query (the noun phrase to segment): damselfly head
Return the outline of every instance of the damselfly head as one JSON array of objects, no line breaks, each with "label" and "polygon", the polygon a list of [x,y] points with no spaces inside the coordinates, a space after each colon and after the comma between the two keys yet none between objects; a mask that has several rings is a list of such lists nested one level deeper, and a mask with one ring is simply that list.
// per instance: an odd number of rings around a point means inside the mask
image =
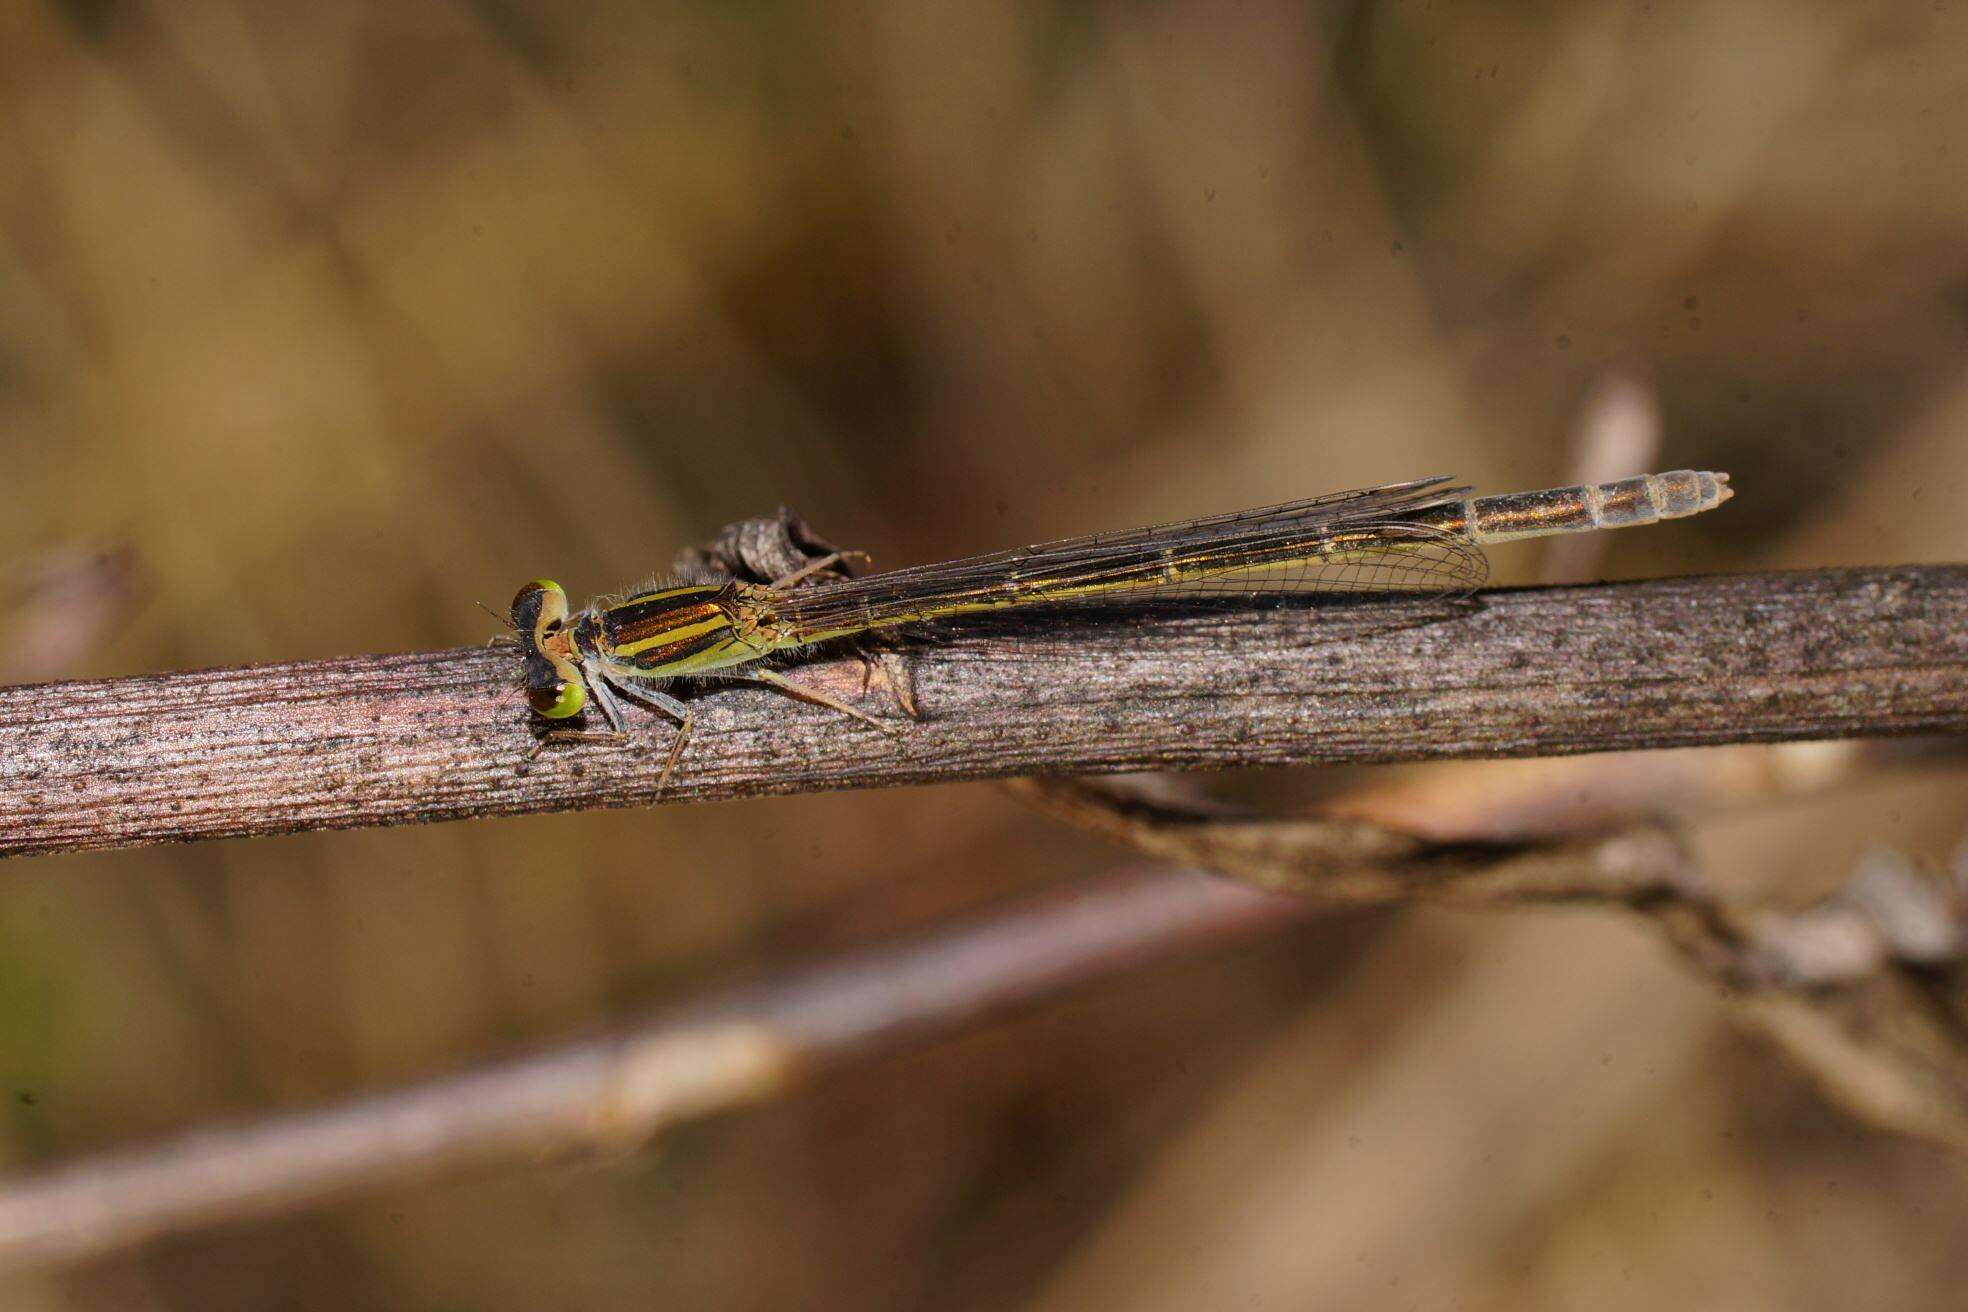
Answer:
[{"label": "damselfly head", "polygon": [[530,582],[520,589],[512,602],[511,625],[519,636],[527,698],[532,710],[546,719],[565,719],[580,713],[588,695],[571,637],[565,630],[569,609],[565,592],[555,581],[543,579]]}]

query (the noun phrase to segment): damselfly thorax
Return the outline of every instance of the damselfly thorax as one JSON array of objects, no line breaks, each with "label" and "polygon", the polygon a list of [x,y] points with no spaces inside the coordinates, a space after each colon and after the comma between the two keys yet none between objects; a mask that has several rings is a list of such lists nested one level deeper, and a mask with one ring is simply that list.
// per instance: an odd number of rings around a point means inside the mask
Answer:
[{"label": "damselfly thorax", "polygon": [[665,587],[596,602],[574,615],[559,584],[545,578],[525,585],[514,599],[510,620],[520,639],[529,704],[545,721],[565,723],[592,702],[609,722],[608,731],[555,730],[552,740],[618,737],[627,730],[622,698],[643,702],[675,719],[681,727],[664,778],[683,747],[691,722],[688,706],[660,688],[670,680],[711,678],[755,681],[892,731],[895,726],[783,676],[765,658],[837,640],[995,612],[1179,598],[1316,594],[1343,604],[1371,605],[1392,596],[1459,596],[1475,591],[1487,578],[1486,543],[1651,523],[1712,510],[1732,495],[1726,474],[1678,471],[1600,484],[1479,498],[1441,477],[1356,490],[1275,506],[1122,532],[1095,535],[858,578],[825,576],[841,559],[835,552],[770,583],[738,581]]}]

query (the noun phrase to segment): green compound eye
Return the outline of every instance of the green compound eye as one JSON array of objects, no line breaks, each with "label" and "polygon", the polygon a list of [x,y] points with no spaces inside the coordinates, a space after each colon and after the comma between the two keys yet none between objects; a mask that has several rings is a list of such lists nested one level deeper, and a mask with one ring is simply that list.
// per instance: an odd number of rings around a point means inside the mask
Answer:
[{"label": "green compound eye", "polygon": [[550,688],[536,689],[529,692],[529,702],[535,712],[547,719],[566,719],[578,714],[584,707],[587,695],[584,683],[578,678],[561,682]]},{"label": "green compound eye", "polygon": [[568,618],[569,608],[565,592],[558,583],[550,579],[539,579],[528,583],[517,594],[511,607],[514,628],[539,632],[561,625]]}]

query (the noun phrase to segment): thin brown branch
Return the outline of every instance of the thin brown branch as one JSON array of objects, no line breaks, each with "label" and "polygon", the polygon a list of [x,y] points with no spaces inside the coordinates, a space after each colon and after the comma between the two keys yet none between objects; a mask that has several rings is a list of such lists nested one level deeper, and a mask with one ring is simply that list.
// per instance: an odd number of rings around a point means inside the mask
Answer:
[{"label": "thin brown branch", "polygon": [[1235,814],[1203,800],[1154,798],[1097,781],[1048,778],[1013,783],[1014,794],[1053,817],[1158,860],[1204,869],[1332,909],[1418,900],[1483,910],[1539,901],[1603,901],[1633,903],[1690,896],[1703,900],[1702,884],[1676,835],[1659,825],[1644,823],[1606,833],[1521,840],[1430,839],[1362,820],[1326,815],[1275,817]]},{"label": "thin brown branch", "polygon": [[75,1260],[199,1226],[290,1211],[327,1196],[473,1164],[537,1160],[541,1155],[633,1146],[675,1124],[776,1095],[789,1085],[846,1058],[935,1035],[1152,959],[1282,928],[1308,916],[1310,906],[1197,874],[1148,871],[1085,884],[905,944],[892,945],[701,1000],[625,1030],[395,1091],[85,1160],[43,1174],[0,1181],[0,1265]]},{"label": "thin brown branch", "polygon": [[[1158,618],[1117,628],[1086,620],[1016,635],[984,632],[909,649],[905,659],[922,718],[889,734],[767,691],[716,688],[696,697],[697,731],[662,800],[689,800],[1016,775],[1560,754],[1620,749],[1968,730],[1968,566],[1936,566],[1724,576],[1488,593],[1469,615],[1360,635],[1307,608]],[[653,716],[639,717],[629,744],[569,743],[540,753],[504,649],[464,649],[48,686],[0,705],[0,855],[652,802],[673,729]],[[858,696],[864,673],[858,660],[805,665],[798,674],[837,696]]]},{"label": "thin brown branch", "polygon": [[1154,798],[1088,781],[1036,780],[1016,784],[1016,792],[1051,815],[1146,855],[1189,863],[1329,907],[1409,900],[1488,908],[1551,901],[1619,904],[1647,918],[1695,969],[1723,988],[1735,1019],[1769,1038],[1855,1116],[1876,1126],[1968,1152],[1968,852],[1953,881],[1923,874],[1890,854],[1871,855],[1837,894],[1800,913],[1731,906],[1711,887],[1668,831],[1644,826],[1596,839],[1432,841],[1358,819],[1328,816],[1273,818],[1225,814],[1211,804]]}]

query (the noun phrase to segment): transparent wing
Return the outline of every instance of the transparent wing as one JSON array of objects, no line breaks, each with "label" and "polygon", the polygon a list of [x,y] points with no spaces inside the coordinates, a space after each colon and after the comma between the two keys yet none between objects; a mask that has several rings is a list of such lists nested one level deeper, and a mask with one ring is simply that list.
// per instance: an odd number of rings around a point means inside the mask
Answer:
[{"label": "transparent wing", "polygon": [[1006,568],[1020,568],[1029,573],[1087,563],[1140,548],[1213,539],[1233,540],[1295,532],[1308,533],[1322,526],[1357,520],[1394,520],[1406,515],[1463,498],[1471,489],[1450,484],[1451,476],[1435,476],[1423,479],[1326,494],[1318,497],[1202,518],[1065,539],[934,564],[900,569],[858,579],[840,591],[878,592],[884,588],[904,588],[921,581],[950,582],[970,574],[987,579],[1001,576]]},{"label": "transparent wing", "polygon": [[1488,566],[1479,548],[1464,536],[1386,516],[1417,511],[1461,495],[1432,480],[1105,537],[1093,537],[808,589],[776,600],[779,621],[816,638],[988,612],[1200,598],[1304,594],[1441,596],[1467,594],[1485,581]]},{"label": "transparent wing", "polygon": [[1285,595],[1409,594],[1435,596],[1473,591],[1487,579],[1488,562],[1480,548],[1469,539],[1428,525],[1368,522],[1303,537],[1295,534],[1271,540],[1245,540],[1139,553],[1146,559],[1113,559],[1080,571],[1068,568],[1020,577],[1007,599],[1025,604],[1136,604],[1148,595],[1158,599]]}]

